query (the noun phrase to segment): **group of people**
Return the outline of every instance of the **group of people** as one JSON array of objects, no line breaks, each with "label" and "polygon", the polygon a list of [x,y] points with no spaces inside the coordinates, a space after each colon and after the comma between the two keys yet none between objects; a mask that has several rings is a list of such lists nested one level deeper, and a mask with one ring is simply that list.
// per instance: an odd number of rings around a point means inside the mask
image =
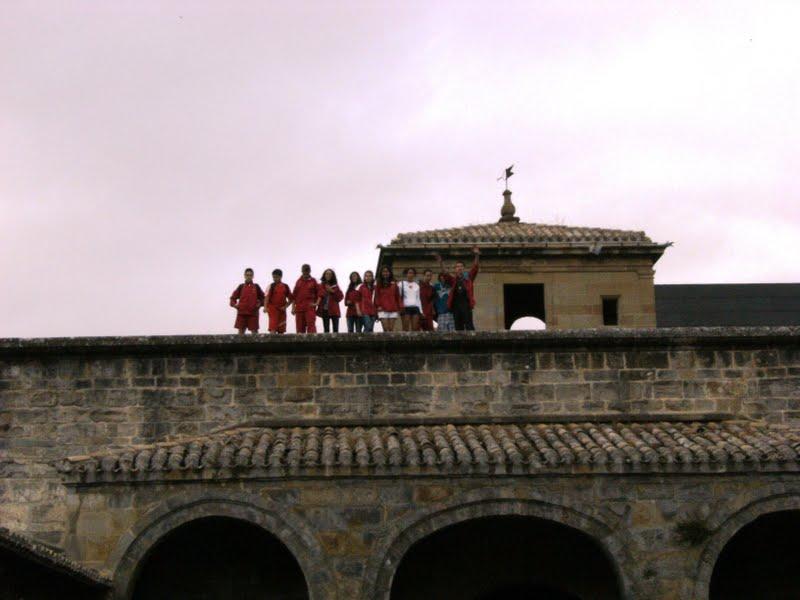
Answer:
[{"label": "group of people", "polygon": [[475,305],[474,283],[479,269],[479,249],[475,246],[473,263],[467,272],[462,261],[456,261],[452,275],[445,267],[441,255],[435,255],[439,269],[437,280],[433,282],[434,272],[427,268],[420,279],[414,267],[405,269],[402,279],[396,280],[390,267],[382,266],[377,280],[371,270],[364,271],[363,277],[355,271],[350,274],[347,288],[343,291],[332,268],[326,269],[318,282],[311,274],[311,266],[303,264],[301,274],[292,289],[282,281],[283,272],[276,268],[272,273],[272,281],[266,293],[253,281],[254,271],[249,267],[244,272],[244,282],[237,286],[230,298],[230,305],[238,311],[234,326],[242,336],[248,331],[256,334],[259,329],[259,311],[262,307],[268,318],[268,329],[270,333],[282,334],[286,332],[287,312],[290,308],[295,320],[297,333],[316,333],[316,318],[322,317],[324,332],[338,332],[341,313],[340,302],[344,301],[347,331],[352,333],[373,332],[375,323],[379,320],[384,331],[394,331],[399,320],[403,331],[435,331],[474,330],[472,313]]}]

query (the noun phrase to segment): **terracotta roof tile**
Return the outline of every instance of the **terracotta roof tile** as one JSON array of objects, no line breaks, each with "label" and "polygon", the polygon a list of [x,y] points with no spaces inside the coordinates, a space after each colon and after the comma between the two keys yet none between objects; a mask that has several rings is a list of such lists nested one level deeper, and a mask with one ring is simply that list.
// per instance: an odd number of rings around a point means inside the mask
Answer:
[{"label": "terracotta roof tile", "polygon": [[164,443],[89,456],[70,457],[58,462],[57,468],[70,480],[88,482],[193,478],[329,476],[391,472],[401,474],[487,473],[494,474],[520,474],[553,471],[607,472],[693,470],[710,471],[771,469],[800,470],[800,431],[750,421],[713,421],[709,422],[595,422],[396,426],[352,427],[343,426],[269,427],[246,427],[219,432],[195,439]]},{"label": "terracotta roof tile", "polygon": [[551,243],[575,243],[602,242],[609,244],[655,245],[643,231],[636,231],[528,223],[503,222],[397,234],[388,247],[401,246],[410,246],[422,244],[494,244],[498,243],[520,245]]}]

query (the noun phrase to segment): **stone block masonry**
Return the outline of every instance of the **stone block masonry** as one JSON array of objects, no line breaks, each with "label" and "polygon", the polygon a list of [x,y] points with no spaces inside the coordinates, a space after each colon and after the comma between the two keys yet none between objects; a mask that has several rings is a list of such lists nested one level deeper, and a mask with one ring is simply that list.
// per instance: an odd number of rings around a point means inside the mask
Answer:
[{"label": "stone block masonry", "polygon": [[[749,420],[793,428],[800,426],[800,328],[749,328],[624,329],[436,334],[325,335],[241,338],[230,336],[0,340],[0,525],[64,550],[72,557],[99,569],[108,568],[107,555],[116,535],[132,524],[115,520],[147,495],[147,503],[158,503],[158,486],[145,491],[92,492],[78,498],[60,478],[53,464],[67,456],[85,455],[202,436],[216,431],[246,427],[280,427],[457,425],[508,425],[507,433],[518,423],[643,422]],[[364,494],[401,494],[408,508],[432,494],[469,493],[472,483],[450,481],[380,485],[356,479]],[[567,479],[553,494],[579,498],[588,484],[601,500],[608,489],[603,479]],[[318,500],[330,492],[324,484],[298,484],[289,476],[279,485]],[[646,517],[647,504],[631,506],[644,531],[659,528]],[[370,568],[345,550],[340,560],[357,573]],[[657,484],[646,502],[663,504]],[[633,480],[614,489],[630,489],[633,496],[638,484]],[[787,476],[764,474],[764,485]],[[692,587],[675,575],[674,589]],[[358,587],[359,574],[341,585]],[[662,499],[675,498],[674,481]],[[509,498],[519,493],[505,480]],[[380,503],[369,510],[386,511]]]}]

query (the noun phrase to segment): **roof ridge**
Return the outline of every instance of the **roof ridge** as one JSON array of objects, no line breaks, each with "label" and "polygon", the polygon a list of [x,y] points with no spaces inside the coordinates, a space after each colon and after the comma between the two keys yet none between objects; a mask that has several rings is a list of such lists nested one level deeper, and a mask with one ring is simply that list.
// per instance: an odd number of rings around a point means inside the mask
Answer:
[{"label": "roof ridge", "polygon": [[493,222],[453,227],[438,228],[399,233],[392,240],[389,245],[397,245],[413,243],[495,243],[506,240],[509,235],[513,241],[530,243],[543,241],[582,242],[633,242],[656,245],[641,229],[626,229],[579,225],[555,224],[535,222]]}]

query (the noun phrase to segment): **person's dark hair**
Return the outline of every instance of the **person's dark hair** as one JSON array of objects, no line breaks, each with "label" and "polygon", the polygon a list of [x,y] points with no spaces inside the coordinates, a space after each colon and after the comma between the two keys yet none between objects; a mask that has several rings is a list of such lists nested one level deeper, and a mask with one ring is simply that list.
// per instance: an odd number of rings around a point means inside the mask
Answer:
[{"label": "person's dark hair", "polygon": [[[352,271],[349,277],[349,283],[347,293],[349,293],[357,288],[362,282],[361,275],[356,271]],[[356,281],[353,283],[353,275],[357,276],[356,277]]]},{"label": "person's dark hair", "polygon": [[[382,266],[377,280],[377,285],[380,287],[386,287],[395,280],[393,274],[391,267],[386,266]],[[388,271],[388,278],[384,279],[383,273],[384,269]]]},{"label": "person's dark hair", "polygon": [[303,264],[301,267],[301,272],[305,272],[306,271],[310,272],[311,270],[311,268],[309,264]]},{"label": "person's dark hair", "polygon": [[430,269],[425,269],[423,273],[423,275],[427,275],[429,273],[433,274],[433,271]]},{"label": "person's dark hair", "polygon": [[[369,270],[364,271],[364,284],[368,286],[369,289],[373,289],[371,288],[374,287],[375,283],[375,279],[373,271]],[[371,286],[370,285],[366,283],[366,276],[368,273],[372,275],[372,279]]]},{"label": "person's dark hair", "polygon": [[[337,279],[334,269],[328,268],[323,271],[321,278],[321,281],[323,284],[338,285]],[[331,281],[329,282],[325,279],[325,275],[329,272],[331,273]]]},{"label": "person's dark hair", "polygon": [[272,275],[275,276],[275,275],[280,276],[282,277],[283,273],[281,269],[277,268],[272,271]]},{"label": "person's dark hair", "polygon": [[404,270],[404,275],[407,275],[411,272],[413,272],[415,276],[417,273],[416,269],[413,267],[409,267]]},{"label": "person's dark hair", "polygon": [[459,263],[462,267],[466,264],[461,260],[459,260],[455,262],[455,265],[459,265]]},{"label": "person's dark hair", "polygon": [[253,274],[254,274],[254,270],[251,268],[249,267],[244,270],[245,275],[248,271],[249,272]]}]

